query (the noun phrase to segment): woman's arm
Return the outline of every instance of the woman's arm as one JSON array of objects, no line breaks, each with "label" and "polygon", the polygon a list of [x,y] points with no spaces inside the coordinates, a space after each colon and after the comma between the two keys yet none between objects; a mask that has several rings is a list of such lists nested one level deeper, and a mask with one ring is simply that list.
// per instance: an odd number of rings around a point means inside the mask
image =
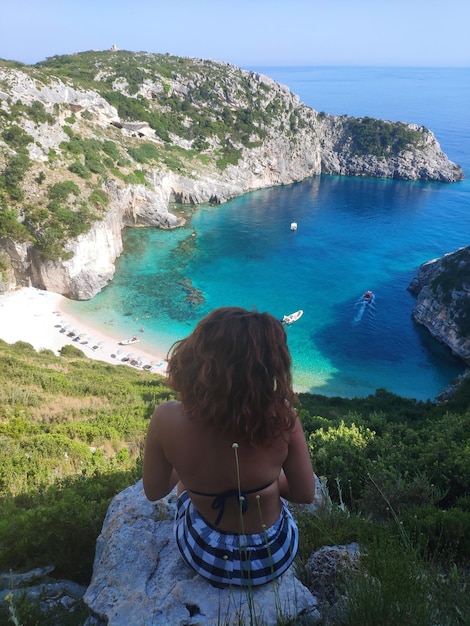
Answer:
[{"label": "woman's arm", "polygon": [[144,491],[148,499],[152,501],[157,500],[165,496],[172,490],[179,480],[178,475],[176,471],[166,458],[164,452],[164,446],[166,426],[169,411],[166,402],[156,407],[148,428],[144,451],[143,470],[143,481]]},{"label": "woman's arm", "polygon": [[293,431],[291,431],[291,438],[289,443],[288,454],[279,478],[280,492],[281,497],[295,503],[312,503],[315,495],[315,479],[310,456],[304,433],[299,419],[297,417]]}]

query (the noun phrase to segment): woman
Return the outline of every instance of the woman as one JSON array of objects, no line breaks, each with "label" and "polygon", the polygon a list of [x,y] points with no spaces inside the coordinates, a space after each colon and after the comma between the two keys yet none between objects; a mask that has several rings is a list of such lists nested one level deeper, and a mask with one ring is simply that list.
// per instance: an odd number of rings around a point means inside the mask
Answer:
[{"label": "woman", "polygon": [[192,334],[172,347],[168,365],[168,383],[179,395],[180,401],[165,402],[156,408],[148,429],[144,455],[143,480],[146,496],[153,501],[164,497],[177,485],[178,495],[175,534],[180,552],[189,565],[215,585],[258,585],[272,580],[283,573],[292,563],[298,548],[298,529],[282,498],[297,503],[311,503],[314,497],[314,476],[302,426],[292,408],[291,360],[283,325],[270,315],[233,307],[225,307],[213,311],[198,324]]}]

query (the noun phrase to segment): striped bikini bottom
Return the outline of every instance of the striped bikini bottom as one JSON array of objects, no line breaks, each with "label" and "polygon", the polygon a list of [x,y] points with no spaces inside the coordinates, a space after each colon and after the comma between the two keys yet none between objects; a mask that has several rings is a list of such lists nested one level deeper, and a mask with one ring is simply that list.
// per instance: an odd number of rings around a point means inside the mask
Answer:
[{"label": "striped bikini bottom", "polygon": [[282,508],[279,518],[273,525],[261,533],[245,534],[233,534],[218,530],[204,520],[193,505],[187,492],[185,490],[178,498],[174,529],[176,541],[180,552],[186,562],[198,573],[216,586],[250,586],[261,585],[273,580],[285,572],[292,563],[298,550],[298,530],[295,522],[285,503],[281,500]]}]

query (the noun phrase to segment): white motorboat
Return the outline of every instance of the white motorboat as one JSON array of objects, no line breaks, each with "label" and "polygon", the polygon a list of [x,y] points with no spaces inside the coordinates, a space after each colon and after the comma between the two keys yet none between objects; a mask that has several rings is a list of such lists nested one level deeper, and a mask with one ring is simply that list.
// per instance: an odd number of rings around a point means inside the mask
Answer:
[{"label": "white motorboat", "polygon": [[289,325],[299,320],[300,318],[303,314],[303,310],[299,310],[289,315],[284,315],[282,321],[283,324]]},{"label": "white motorboat", "polygon": [[119,342],[119,345],[128,345],[136,343],[140,341],[140,340],[138,337],[134,336],[133,337],[123,340]]}]

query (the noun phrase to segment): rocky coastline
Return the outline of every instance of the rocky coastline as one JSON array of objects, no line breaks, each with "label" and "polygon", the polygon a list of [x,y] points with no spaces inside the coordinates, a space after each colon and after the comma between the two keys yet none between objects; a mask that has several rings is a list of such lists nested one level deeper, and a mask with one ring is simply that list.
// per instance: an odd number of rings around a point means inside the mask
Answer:
[{"label": "rocky coastline", "polygon": [[[31,164],[20,189],[23,201],[17,204],[18,223],[31,224],[25,206],[49,207],[44,190],[59,182],[71,182],[80,190],[82,204],[91,197],[88,187],[92,185],[108,198],[106,209],[93,219],[88,230],[65,241],[62,253],[50,259],[38,245],[48,231],[47,224],[35,226],[34,236],[21,240],[0,229],[0,293],[23,286],[31,286],[59,293],[71,299],[83,300],[92,298],[113,278],[115,261],[122,252],[122,230],[127,227],[176,228],[182,221],[168,210],[171,203],[194,205],[205,203],[218,204],[256,189],[291,183],[322,174],[436,181],[449,183],[463,179],[462,169],[446,157],[432,132],[422,126],[370,120],[354,120],[356,132],[359,124],[378,124],[377,131],[403,133],[414,140],[404,148],[381,154],[358,150],[352,130],[352,117],[322,114],[305,105],[288,88],[261,74],[245,71],[227,64],[196,60],[175,59],[176,71],[169,77],[146,70],[145,77],[131,90],[128,79],[120,75],[114,64],[120,53],[95,53],[92,59],[83,57],[87,64],[96,63],[96,73],[89,67],[95,89],[80,84],[80,80],[56,76],[61,59],[57,57],[43,67],[18,67],[8,62],[0,65],[0,169],[8,170],[8,159],[17,154],[20,140]],[[120,110],[101,95],[100,88],[112,81],[112,95],[132,103],[139,97],[144,117],[147,112],[165,114],[167,100],[193,112],[193,119],[187,115],[181,126],[199,123],[196,116],[220,109],[222,118],[232,114],[235,121],[242,119],[252,136],[239,140],[227,133],[223,144],[218,135],[188,140],[172,132],[163,142],[149,122],[127,121]],[[182,155],[176,163],[150,161],[144,164],[132,160],[137,151],[150,146],[156,151],[170,150]],[[98,149],[105,144],[127,156],[105,170],[109,161]],[[157,58],[142,54],[131,54],[128,59],[138,67]],[[77,146],[85,142],[94,146],[92,155],[76,156]],[[88,160],[95,160],[88,180],[80,179]],[[220,154],[236,155],[221,166]],[[63,62],[79,62],[82,55],[72,55]],[[136,173],[141,178],[139,183],[125,182]],[[194,159],[195,146],[201,147]],[[125,163],[118,172],[116,164]],[[76,160],[71,164],[69,151]],[[0,199],[0,209],[7,208]]]},{"label": "rocky coastline", "polygon": [[[435,339],[448,347],[452,353],[470,368],[470,246],[447,254],[440,258],[433,259],[421,265],[417,275],[409,285],[408,290],[417,298],[412,313],[412,317],[417,324],[424,326]],[[440,399],[448,399],[459,385],[468,375],[468,370],[464,376],[440,395]]]}]

